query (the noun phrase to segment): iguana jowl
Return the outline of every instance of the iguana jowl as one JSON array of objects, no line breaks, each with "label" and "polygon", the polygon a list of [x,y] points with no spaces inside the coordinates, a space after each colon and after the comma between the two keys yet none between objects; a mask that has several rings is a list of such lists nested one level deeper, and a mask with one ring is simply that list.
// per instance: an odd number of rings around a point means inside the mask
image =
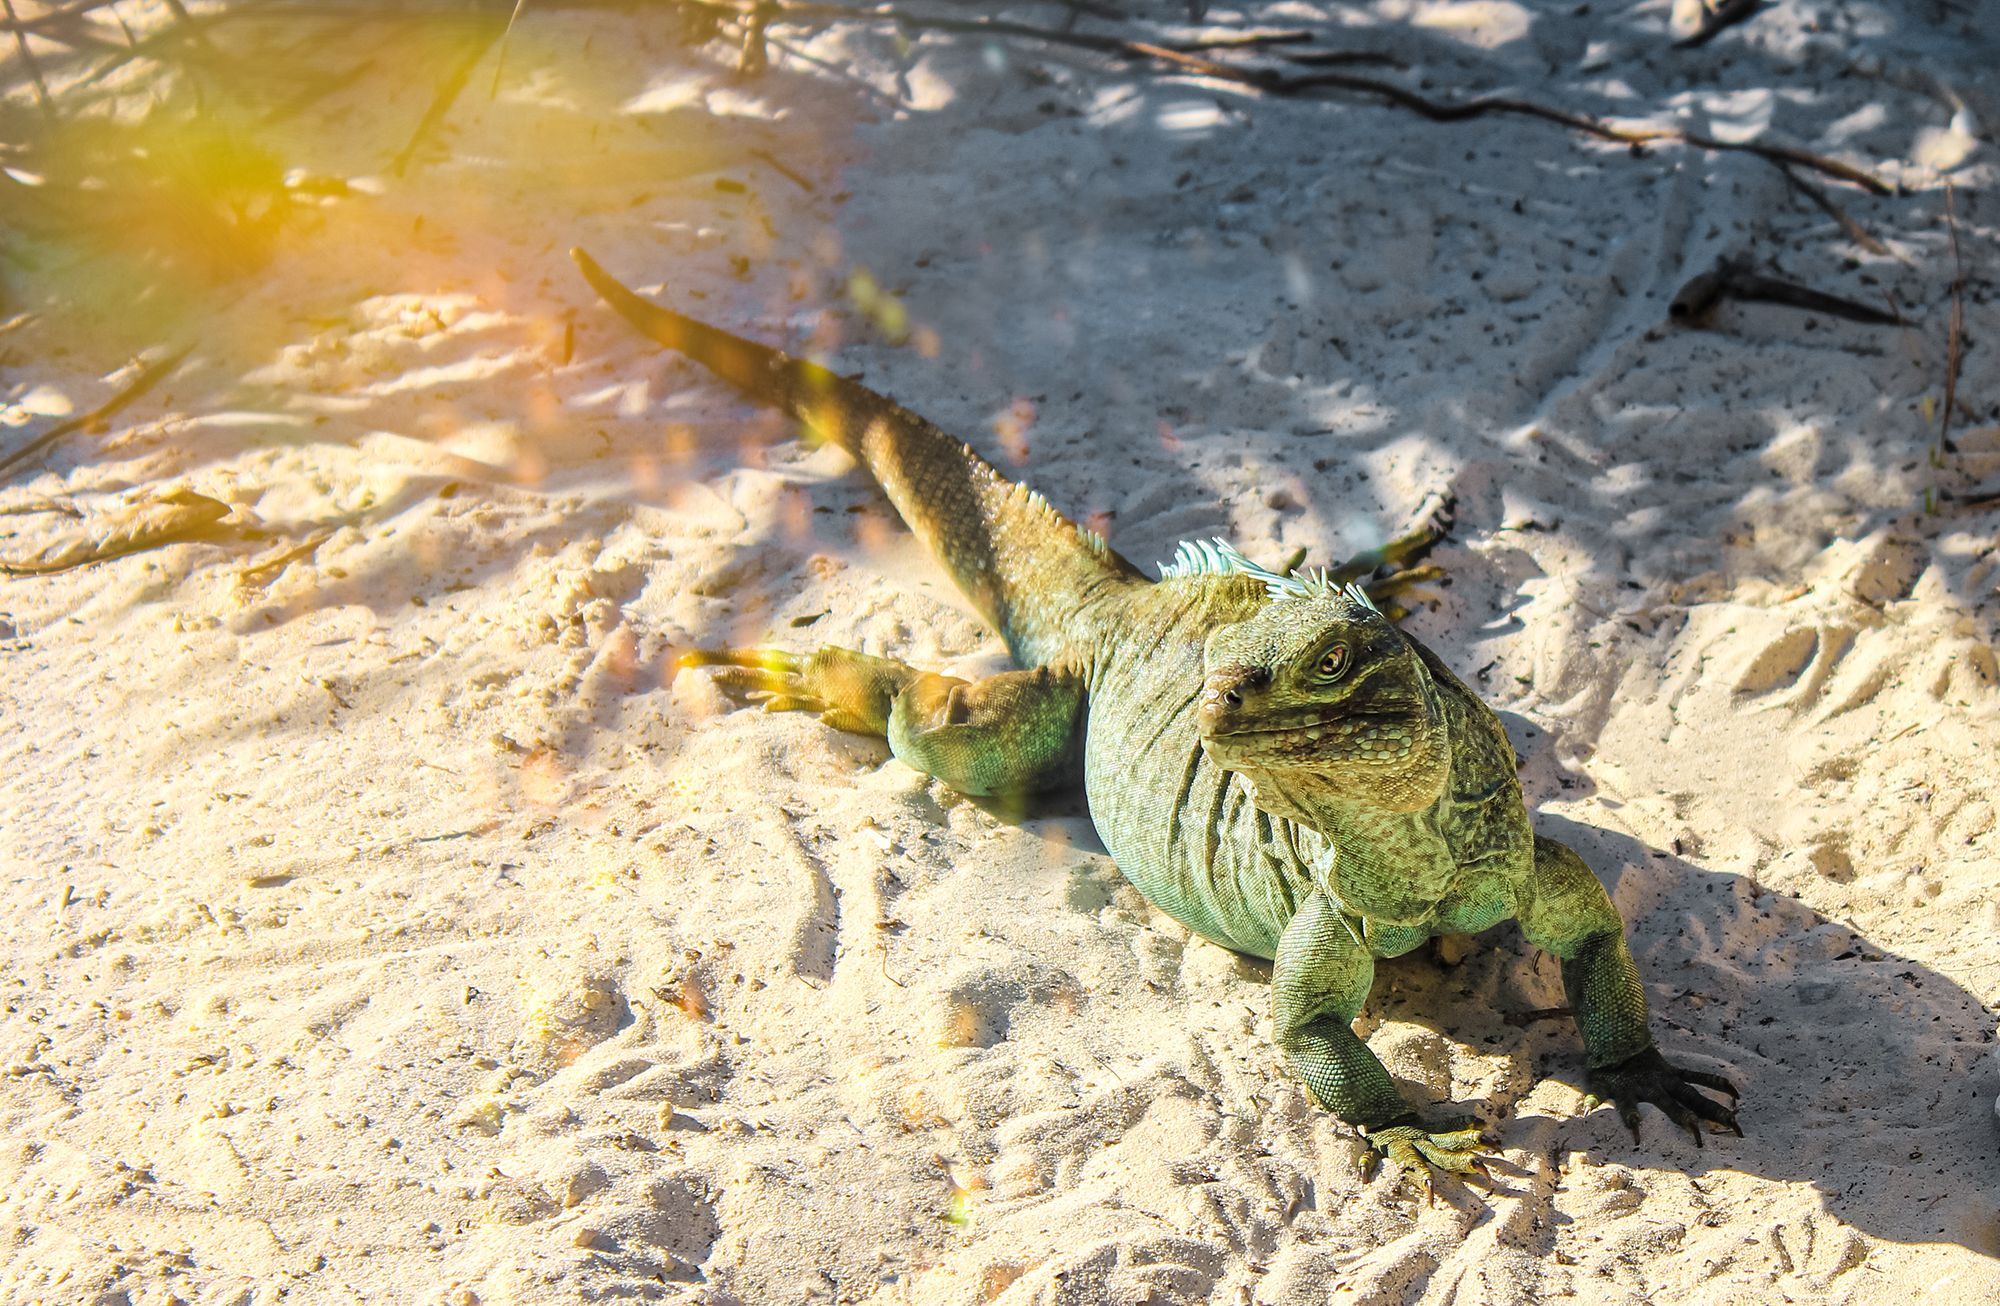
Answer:
[{"label": "iguana jowl", "polygon": [[1362,590],[1319,573],[1271,574],[1220,543],[1185,545],[1157,582],[927,421],[837,374],[652,305],[573,250],[586,278],[616,311],[655,341],[688,355],[752,398],[777,406],[860,461],[1024,667],[972,682],[835,647],[804,656],[767,649],[690,654],[688,664],[721,664],[720,679],[778,709],[810,709],[839,729],[885,736],[896,757],[970,795],[1019,794],[1061,786],[1081,770],[1092,819],[1119,869],[1157,907],[1210,941],[1273,961],[1274,1035],[1314,1097],[1400,1166],[1464,1171],[1477,1166],[1478,1130],[1426,1122],[1401,1098],[1384,1067],[1351,1028],[1372,984],[1374,958],[1397,956],[1438,935],[1475,932],[1514,917],[1531,943],[1555,955],[1584,1040],[1592,1095],[1611,1101],[1637,1136],[1637,1103],[1651,1101],[1701,1142],[1701,1121],[1740,1133],[1733,1110],[1697,1089],[1736,1095],[1725,1078],[1671,1065],[1652,1044],[1644,992],[1613,905],[1597,878],[1567,846],[1531,833],[1510,746],[1496,717],[1426,647],[1399,631]]}]

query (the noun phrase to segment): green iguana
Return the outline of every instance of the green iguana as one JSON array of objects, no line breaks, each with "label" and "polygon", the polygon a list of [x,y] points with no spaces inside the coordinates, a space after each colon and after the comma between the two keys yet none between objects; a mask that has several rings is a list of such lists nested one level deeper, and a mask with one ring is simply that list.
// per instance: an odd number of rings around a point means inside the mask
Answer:
[{"label": "green iguana", "polygon": [[655,341],[689,356],[750,397],[788,411],[812,438],[837,444],[863,466],[1024,668],[969,682],[841,648],[690,653],[682,665],[719,665],[718,679],[775,710],[813,710],[835,728],[885,737],[895,757],[971,796],[1021,795],[1083,780],[1092,819],[1117,866],[1152,904],[1213,943],[1271,960],[1275,1040],[1313,1096],[1402,1169],[1478,1170],[1482,1138],[1464,1122],[1427,1122],[1400,1096],[1384,1066],[1350,1027],[1371,988],[1375,958],[1402,955],[1435,936],[1476,932],[1514,917],[1531,943],[1555,955],[1586,1047],[1589,1093],[1613,1103],[1637,1138],[1639,1102],[1652,1102],[1701,1142],[1701,1122],[1742,1134],[1733,1109],[1697,1089],[1737,1096],[1726,1078],[1670,1064],[1652,1043],[1643,988],[1609,895],[1575,852],[1530,830],[1510,745],[1496,717],[1430,650],[1400,631],[1350,579],[1373,570],[1380,556],[1339,571],[1269,572],[1220,541],[1183,545],[1157,582],[929,422],[830,370],[715,329],[637,297],[580,251],[571,251],[590,284],[618,313]]}]

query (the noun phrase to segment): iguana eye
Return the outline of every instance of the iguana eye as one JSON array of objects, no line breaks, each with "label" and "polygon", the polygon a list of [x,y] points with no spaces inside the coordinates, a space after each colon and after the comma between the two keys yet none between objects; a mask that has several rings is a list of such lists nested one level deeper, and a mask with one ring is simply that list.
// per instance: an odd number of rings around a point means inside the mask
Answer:
[{"label": "iguana eye", "polygon": [[1316,671],[1319,678],[1330,681],[1339,677],[1347,666],[1348,654],[1347,646],[1343,644],[1335,644],[1325,651],[1317,664]]}]

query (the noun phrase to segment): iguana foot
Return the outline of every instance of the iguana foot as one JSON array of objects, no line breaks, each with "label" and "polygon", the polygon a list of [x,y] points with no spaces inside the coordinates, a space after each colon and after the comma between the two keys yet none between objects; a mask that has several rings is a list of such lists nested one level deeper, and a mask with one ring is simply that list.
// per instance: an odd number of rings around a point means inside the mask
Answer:
[{"label": "iguana foot", "polygon": [[[1733,1107],[1740,1094],[1729,1080],[1721,1076],[1674,1066],[1655,1048],[1650,1047],[1618,1064],[1590,1070],[1585,1109],[1590,1110],[1604,1101],[1612,1103],[1637,1142],[1640,1135],[1639,1102],[1652,1102],[1677,1124],[1686,1129],[1698,1147],[1703,1145],[1701,1122],[1707,1122],[1715,1132],[1727,1131],[1744,1136]],[[1700,1089],[1727,1095],[1732,1103],[1727,1106],[1695,1090]]]},{"label": "iguana foot", "polygon": [[[1331,578],[1342,583],[1356,581],[1385,569],[1392,575],[1421,569],[1414,567],[1448,534],[1454,521],[1455,501],[1449,494],[1433,492],[1420,504],[1415,525],[1408,531],[1376,548],[1360,552],[1329,570]],[[1374,583],[1365,586],[1373,597]]]},{"label": "iguana foot", "polygon": [[806,656],[773,649],[694,650],[676,659],[680,667],[716,666],[715,681],[731,692],[741,693],[767,711],[807,711],[817,713],[825,723],[840,730],[883,736],[896,695],[921,673],[899,662],[831,646]]},{"label": "iguana foot", "polygon": [[1418,565],[1449,532],[1453,523],[1454,501],[1449,495],[1432,493],[1420,507],[1416,524],[1410,531],[1376,548],[1355,555],[1329,571],[1332,580],[1360,583],[1372,602],[1393,621],[1400,621],[1411,610],[1397,598],[1422,585],[1445,579],[1444,569],[1434,565]]},{"label": "iguana foot", "polygon": [[1487,1145],[1477,1124],[1462,1119],[1436,1128],[1410,1113],[1390,1124],[1364,1130],[1367,1143],[1401,1173],[1420,1176],[1430,1193],[1433,1169],[1458,1174],[1486,1174],[1481,1153]]}]

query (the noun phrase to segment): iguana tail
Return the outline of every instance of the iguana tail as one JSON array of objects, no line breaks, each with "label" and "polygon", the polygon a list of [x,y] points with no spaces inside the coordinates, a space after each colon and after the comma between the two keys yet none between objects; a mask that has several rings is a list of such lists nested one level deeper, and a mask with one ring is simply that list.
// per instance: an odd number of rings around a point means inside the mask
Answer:
[{"label": "iguana tail", "polygon": [[979,611],[1003,636],[1016,660],[1028,666],[1046,662],[1067,643],[1072,618],[1103,592],[1144,577],[1094,533],[1080,528],[1024,487],[1009,481],[965,444],[881,395],[822,366],[714,328],[644,300],[609,275],[580,248],[570,253],[597,294],[644,335],[693,359],[752,399],[778,407],[799,421],[811,438],[833,442],[863,464],[901,515]]}]

